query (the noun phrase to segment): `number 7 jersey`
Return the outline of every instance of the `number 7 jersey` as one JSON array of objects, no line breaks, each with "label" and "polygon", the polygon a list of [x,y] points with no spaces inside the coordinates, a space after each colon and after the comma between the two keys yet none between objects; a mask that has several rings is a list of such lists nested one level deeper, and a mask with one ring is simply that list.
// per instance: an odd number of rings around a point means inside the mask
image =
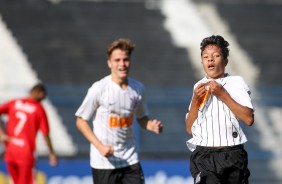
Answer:
[{"label": "number 7 jersey", "polygon": [[24,98],[22,99],[18,99],[12,100],[0,106],[0,114],[7,114],[8,118],[6,126],[6,133],[11,139],[6,145],[5,154],[4,159],[8,162],[15,162],[19,164],[34,164],[34,154],[36,146],[36,136],[39,129],[43,135],[49,134],[49,128],[46,113],[42,105],[37,101],[33,99],[29,98]]}]

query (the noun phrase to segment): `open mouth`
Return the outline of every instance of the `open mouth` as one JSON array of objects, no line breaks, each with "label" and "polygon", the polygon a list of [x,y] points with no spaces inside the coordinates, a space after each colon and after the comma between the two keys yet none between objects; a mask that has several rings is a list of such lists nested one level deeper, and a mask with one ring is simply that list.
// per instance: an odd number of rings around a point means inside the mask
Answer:
[{"label": "open mouth", "polygon": [[125,73],[127,73],[127,69],[125,68],[120,68],[119,71]]},{"label": "open mouth", "polygon": [[216,67],[212,64],[210,64],[209,66],[208,64],[208,69],[211,70],[215,68]]}]

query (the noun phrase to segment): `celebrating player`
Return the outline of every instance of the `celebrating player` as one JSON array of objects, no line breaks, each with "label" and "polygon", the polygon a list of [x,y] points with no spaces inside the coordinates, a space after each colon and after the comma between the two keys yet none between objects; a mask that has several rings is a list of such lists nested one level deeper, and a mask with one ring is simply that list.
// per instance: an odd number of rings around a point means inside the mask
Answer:
[{"label": "celebrating player", "polygon": [[51,165],[54,166],[57,164],[57,158],[54,152],[49,135],[49,127],[48,122],[45,111],[43,107],[40,102],[45,98],[47,94],[45,86],[42,84],[35,84],[30,91],[29,96],[25,98],[17,99],[12,100],[5,103],[0,106],[0,114],[8,114],[8,121],[6,125],[6,134],[3,128],[0,125],[0,140],[4,143],[5,147],[5,154],[4,158],[7,164],[7,168],[10,175],[12,179],[14,184],[34,184],[35,178],[34,173],[35,159],[34,155],[36,146],[36,136],[38,131],[41,131],[44,137],[44,139],[49,150],[49,160]]},{"label": "celebrating player", "polygon": [[[135,117],[142,128],[158,134],[162,132],[163,124],[158,120],[148,118],[148,111],[145,100],[143,84],[133,79],[128,77],[131,64],[130,56],[134,48],[133,43],[127,39],[119,39],[114,41],[108,46],[107,53],[107,60],[108,66],[111,70],[111,74],[96,82],[90,87],[84,100],[76,113],[77,119],[76,124],[78,128],[91,144],[90,157],[90,162],[92,169],[93,180],[95,184],[144,184],[144,175],[138,159],[136,144],[132,131],[132,127]],[[88,123],[93,116],[93,132]]]},{"label": "celebrating player", "polygon": [[248,156],[243,146],[247,139],[240,126],[240,121],[249,126],[253,125],[254,119],[254,114],[253,107],[250,96],[250,90],[241,76],[232,76],[225,72],[225,68],[228,64],[229,44],[223,37],[214,35],[203,39],[201,46],[201,53],[202,65],[207,75],[195,84],[194,88],[194,92],[186,118],[186,130],[193,137],[186,142],[192,152],[190,160],[190,170],[196,184],[213,184],[217,183],[234,184],[247,184],[250,173],[248,167]]}]

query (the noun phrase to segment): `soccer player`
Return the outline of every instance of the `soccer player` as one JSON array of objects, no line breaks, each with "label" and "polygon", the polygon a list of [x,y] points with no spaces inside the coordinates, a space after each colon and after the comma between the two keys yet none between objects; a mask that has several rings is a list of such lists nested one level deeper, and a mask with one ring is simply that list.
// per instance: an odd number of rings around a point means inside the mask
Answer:
[{"label": "soccer player", "polygon": [[[91,144],[90,157],[90,164],[92,168],[92,173],[94,184],[144,184],[144,175],[138,159],[137,149],[135,139],[132,133],[132,127],[135,117],[142,128],[157,134],[162,132],[163,125],[159,120],[153,119],[149,119],[148,115],[148,111],[145,100],[143,84],[134,79],[128,77],[131,64],[130,57],[135,45],[128,39],[117,39],[108,46],[107,53],[107,64],[111,71],[111,74],[94,83],[89,89],[85,98],[81,105],[75,114],[77,118],[76,123],[77,127]],[[93,116],[93,132],[88,123]]]},{"label": "soccer player", "polygon": [[201,43],[201,61],[203,68],[207,75],[195,84],[193,96],[189,107],[189,111],[186,116],[186,130],[193,137],[187,143],[188,147],[192,152],[190,160],[190,170],[196,184],[213,184],[217,183],[232,184],[247,184],[250,173],[248,166],[248,156],[243,145],[247,139],[239,123],[241,122],[250,127],[254,121],[254,111],[250,96],[250,90],[243,78],[239,76],[232,76],[225,72],[225,68],[228,64],[229,44],[223,37],[213,35],[203,39]]},{"label": "soccer player", "polygon": [[43,107],[40,102],[45,98],[47,94],[45,86],[42,84],[35,84],[30,91],[28,96],[26,98],[22,98],[11,100],[5,103],[0,106],[0,114],[5,114],[9,117],[6,126],[6,132],[0,125],[0,140],[4,143],[5,147],[5,152],[4,159],[6,163],[8,172],[12,179],[14,184],[34,184],[35,182],[34,167],[36,158],[34,157],[35,153],[36,143],[36,136],[38,131],[41,131],[49,151],[49,160],[51,165],[54,166],[57,164],[57,158],[54,152],[51,141],[49,137],[49,127],[47,118],[46,113]]}]

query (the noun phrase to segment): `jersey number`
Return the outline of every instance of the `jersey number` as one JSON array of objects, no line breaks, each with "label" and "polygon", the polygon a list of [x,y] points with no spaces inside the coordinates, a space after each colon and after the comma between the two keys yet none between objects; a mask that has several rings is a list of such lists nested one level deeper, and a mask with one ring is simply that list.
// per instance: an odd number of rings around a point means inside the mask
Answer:
[{"label": "jersey number", "polygon": [[26,122],[27,118],[26,114],[22,112],[18,111],[17,113],[16,111],[16,116],[18,119],[19,120],[14,130],[14,135],[17,136],[21,133]]}]

